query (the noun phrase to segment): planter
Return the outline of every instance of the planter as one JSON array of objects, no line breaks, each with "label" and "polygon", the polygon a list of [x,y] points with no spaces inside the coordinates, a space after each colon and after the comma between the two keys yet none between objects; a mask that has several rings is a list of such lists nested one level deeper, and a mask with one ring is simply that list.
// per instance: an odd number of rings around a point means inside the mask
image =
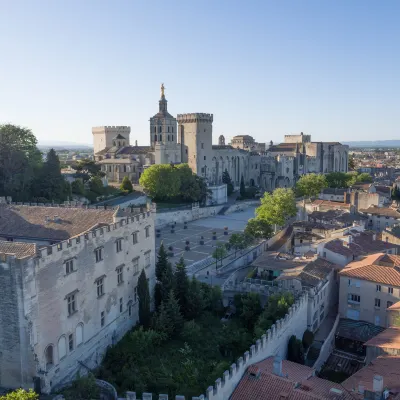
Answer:
[{"label": "planter", "polygon": [[188,244],[186,247],[185,245],[185,250],[188,251],[190,251],[190,247]]},{"label": "planter", "polygon": [[186,240],[185,244],[188,245],[190,244],[190,241],[188,240]]},{"label": "planter", "polygon": [[173,246],[169,246],[168,249],[169,251],[173,251]]},{"label": "planter", "polygon": [[213,232],[213,237],[212,235],[213,240],[216,240],[217,239],[216,232]]},{"label": "planter", "polygon": [[224,230],[224,235],[228,235],[228,230]]},{"label": "planter", "polygon": [[156,233],[156,237],[158,238],[162,235],[160,233]]},{"label": "planter", "polygon": [[173,233],[176,231],[173,229],[171,229],[170,232]]},{"label": "planter", "polygon": [[184,229],[187,229],[187,222],[184,222]]},{"label": "planter", "polygon": [[205,237],[201,236],[200,241],[200,245],[204,245],[204,238]]}]

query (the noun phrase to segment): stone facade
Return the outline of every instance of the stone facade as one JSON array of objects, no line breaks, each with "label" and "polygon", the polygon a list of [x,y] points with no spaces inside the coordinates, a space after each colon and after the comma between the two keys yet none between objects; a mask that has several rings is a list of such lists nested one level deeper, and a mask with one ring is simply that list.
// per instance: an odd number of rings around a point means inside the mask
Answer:
[{"label": "stone facade", "polygon": [[256,143],[251,135],[235,135],[230,144],[226,144],[223,134],[219,136],[218,145],[212,145],[213,124],[214,114],[198,113],[178,114],[176,118],[169,114],[163,86],[159,103],[159,112],[150,119],[150,146],[129,145],[129,133],[126,127],[107,127],[93,128],[95,160],[99,162],[109,181],[121,182],[124,176],[128,176],[133,183],[137,183],[143,170],[151,164],[161,164],[186,162],[192,168],[193,172],[205,178],[211,186],[221,184],[223,171],[227,170],[235,187],[239,187],[242,175],[247,186],[258,186],[267,191],[271,191],[279,187],[292,187],[301,175],[309,173],[327,173],[335,171],[347,172],[348,156],[348,147],[337,142],[311,142],[311,135],[285,135],[285,142],[277,145],[261,143]]},{"label": "stone facade", "polygon": [[[0,303],[0,386],[12,388],[23,387],[48,392],[69,381],[81,370],[98,366],[108,346],[117,342],[138,320],[138,308],[137,285],[140,272],[144,269],[148,278],[151,293],[155,284],[155,245],[153,212],[148,211],[129,216],[115,211],[112,223],[102,223],[65,241],[58,241],[54,244],[46,246],[21,242],[0,242],[0,289],[2,294]],[[71,214],[77,211],[71,207]],[[32,206],[32,214],[36,207]]]}]

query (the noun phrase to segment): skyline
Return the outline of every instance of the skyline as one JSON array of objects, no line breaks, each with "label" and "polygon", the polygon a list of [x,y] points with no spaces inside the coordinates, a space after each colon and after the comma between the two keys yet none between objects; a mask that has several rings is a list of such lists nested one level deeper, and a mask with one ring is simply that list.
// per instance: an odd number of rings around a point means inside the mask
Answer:
[{"label": "skyline", "polygon": [[68,141],[87,144],[92,143],[91,127],[102,125],[131,125],[131,144],[137,139],[140,145],[149,144],[149,118],[157,112],[161,82],[165,84],[169,112],[173,115],[190,112],[204,112],[214,114],[213,142],[223,133],[227,141],[238,133],[252,135],[257,142],[282,141],[284,135],[303,132],[318,141],[328,140],[348,141],[396,139],[398,133],[394,123],[399,105],[400,82],[397,72],[400,66],[399,37],[400,27],[396,26],[400,9],[399,2],[352,1],[320,2],[316,1],[252,2],[226,1],[183,4],[179,1],[142,3],[121,1],[116,6],[104,1],[87,1],[83,4],[75,0],[65,3],[46,0],[36,2],[0,0],[0,4],[6,18],[0,29],[0,50],[7,56],[0,66],[0,123],[11,123],[31,128],[39,141]]}]

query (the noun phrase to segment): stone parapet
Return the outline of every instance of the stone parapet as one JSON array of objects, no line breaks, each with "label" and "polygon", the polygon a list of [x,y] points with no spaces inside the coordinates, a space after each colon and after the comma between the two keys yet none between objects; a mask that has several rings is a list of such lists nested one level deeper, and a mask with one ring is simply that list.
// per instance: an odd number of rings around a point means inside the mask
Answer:
[{"label": "stone parapet", "polygon": [[186,114],[179,114],[177,115],[177,119],[178,123],[190,123],[201,122],[212,123],[213,121],[213,114],[203,113],[188,113]]}]

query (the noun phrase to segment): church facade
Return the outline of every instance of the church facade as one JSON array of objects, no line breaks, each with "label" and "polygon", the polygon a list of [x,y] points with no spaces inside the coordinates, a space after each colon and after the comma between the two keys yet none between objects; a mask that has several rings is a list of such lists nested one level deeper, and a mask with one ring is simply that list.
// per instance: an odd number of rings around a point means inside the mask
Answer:
[{"label": "church facade", "polygon": [[226,145],[224,136],[220,135],[217,146],[212,144],[213,124],[213,114],[203,113],[178,114],[176,118],[169,113],[163,84],[162,86],[158,113],[150,118],[150,146],[138,146],[137,140],[133,146],[130,142],[130,126],[105,126],[92,128],[95,159],[101,166],[109,181],[120,183],[126,175],[134,183],[138,183],[140,176],[146,168],[154,164],[187,163],[196,174],[205,178],[210,185],[222,184],[222,173],[227,170],[236,188],[239,187],[242,175],[247,186],[258,186],[267,191],[280,187],[292,187],[302,174],[313,173],[348,172],[348,146],[335,142],[313,142],[310,135],[299,134],[295,135],[285,135],[284,142],[274,145],[271,140],[270,144],[258,143],[249,135],[240,135],[233,137],[232,142]]}]

